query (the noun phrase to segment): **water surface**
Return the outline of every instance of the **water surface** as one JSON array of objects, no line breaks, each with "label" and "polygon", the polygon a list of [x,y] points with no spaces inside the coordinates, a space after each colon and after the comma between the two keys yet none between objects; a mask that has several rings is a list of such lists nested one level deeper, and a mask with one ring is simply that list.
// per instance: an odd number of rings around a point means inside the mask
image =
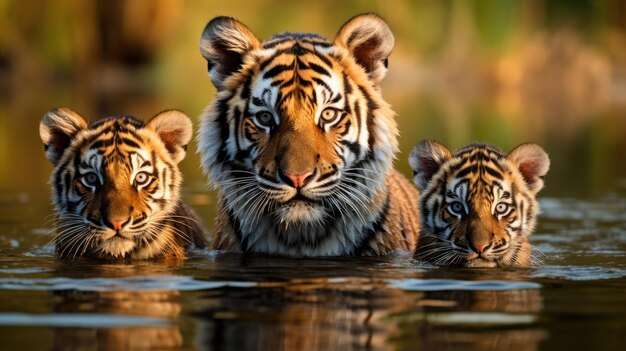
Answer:
[{"label": "water surface", "polygon": [[541,267],[530,269],[460,269],[420,265],[409,257],[294,259],[259,256],[246,256],[203,250],[194,251],[189,260],[178,266],[151,262],[121,263],[101,263],[85,260],[63,263],[54,257],[48,234],[50,229],[35,220],[12,223],[6,214],[9,207],[18,212],[32,212],[42,215],[28,218],[44,218],[49,206],[33,205],[22,195],[5,193],[0,229],[0,349],[49,349],[214,349],[235,350],[254,349],[275,350],[314,349],[426,350],[459,348],[481,350],[506,349],[523,350],[546,349],[623,349],[625,338],[618,337],[626,322],[626,200],[615,194],[594,200],[543,198],[539,229],[534,235],[535,253],[544,262]]}]

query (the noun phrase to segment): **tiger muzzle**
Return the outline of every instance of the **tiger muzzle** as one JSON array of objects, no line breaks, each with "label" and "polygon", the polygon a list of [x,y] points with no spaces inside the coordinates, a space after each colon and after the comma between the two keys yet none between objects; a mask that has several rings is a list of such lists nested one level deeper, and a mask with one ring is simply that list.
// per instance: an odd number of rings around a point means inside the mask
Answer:
[{"label": "tiger muzzle", "polygon": [[316,172],[316,168],[320,155],[316,152],[317,146],[314,139],[302,135],[298,135],[281,144],[278,149],[279,151],[277,159],[277,174],[281,181],[295,188],[300,189],[313,179]]}]

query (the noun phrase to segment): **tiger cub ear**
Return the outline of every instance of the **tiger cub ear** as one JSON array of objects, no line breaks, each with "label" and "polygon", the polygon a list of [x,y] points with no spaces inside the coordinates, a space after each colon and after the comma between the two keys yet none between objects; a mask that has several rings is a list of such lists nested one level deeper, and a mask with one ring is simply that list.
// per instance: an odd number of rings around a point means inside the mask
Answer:
[{"label": "tiger cub ear", "polygon": [[177,110],[168,110],[160,113],[155,116],[146,124],[146,128],[153,130],[158,135],[170,154],[174,162],[178,163],[183,160],[186,154],[186,148],[192,136],[192,123],[188,116],[182,112]]},{"label": "tiger cub ear", "polygon": [[341,28],[336,36],[335,43],[348,49],[358,64],[362,66],[368,74],[371,81],[377,86],[381,82],[385,75],[387,70],[387,59],[391,52],[394,46],[394,37],[388,25],[382,18],[375,14],[370,13],[356,16],[345,23]]},{"label": "tiger cub ear", "polygon": [[39,125],[39,132],[41,140],[44,143],[46,156],[54,166],[59,161],[65,150],[70,144],[74,136],[80,131],[87,128],[88,125],[84,118],[74,111],[65,107],[60,107],[51,110],[45,114]]},{"label": "tiger cub ear", "polygon": [[509,153],[506,158],[517,166],[519,171],[527,185],[530,191],[534,194],[538,193],[543,188],[544,182],[543,178],[547,173],[550,166],[550,161],[547,154],[539,145],[532,143],[527,143],[518,146]]},{"label": "tiger cub ear", "polygon": [[200,50],[203,57],[207,60],[209,76],[218,90],[223,89],[225,79],[240,69],[243,63],[243,58],[245,54],[252,50],[260,47],[259,41],[250,29],[240,22],[233,18],[224,16],[213,18],[204,29],[200,39]]},{"label": "tiger cub ear", "polygon": [[414,176],[413,179],[415,184],[421,189],[425,189],[432,178],[446,161],[451,158],[451,153],[444,145],[432,140],[426,140],[417,144],[410,153],[409,160],[410,166],[412,167]]}]

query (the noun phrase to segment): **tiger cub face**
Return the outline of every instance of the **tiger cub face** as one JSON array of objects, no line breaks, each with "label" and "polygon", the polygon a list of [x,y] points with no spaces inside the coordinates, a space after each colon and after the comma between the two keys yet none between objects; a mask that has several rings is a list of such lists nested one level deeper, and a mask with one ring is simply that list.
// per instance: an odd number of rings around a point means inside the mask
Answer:
[{"label": "tiger cub face", "polygon": [[479,267],[527,266],[532,263],[529,236],[535,227],[538,205],[535,196],[543,186],[543,179],[549,168],[550,161],[544,150],[536,144],[522,144],[506,155],[493,146],[473,144],[463,147],[452,153],[444,146],[434,141],[423,141],[414,148],[410,155],[410,163],[414,173],[414,181],[422,190],[419,201],[422,226],[416,257],[434,264]]},{"label": "tiger cub face", "polygon": [[[47,112],[40,124],[40,135],[46,150],[46,156],[54,166],[51,178],[52,195],[57,214],[57,234],[55,238],[58,253],[62,258],[89,255],[100,257],[126,257],[141,250],[147,250],[150,245],[163,240],[158,234],[169,226],[164,220],[171,214],[178,202],[181,175],[177,165],[184,158],[186,145],[192,136],[192,126],[188,117],[181,112],[173,110],[163,112],[155,116],[146,124],[131,116],[111,117],[88,125],[84,118],[68,108],[58,108]],[[162,248],[174,243],[168,241]],[[147,251],[144,256],[152,255]]]},{"label": "tiger cub face", "polygon": [[347,22],[332,41],[315,34],[291,33],[278,34],[263,43],[243,24],[230,17],[218,17],[208,23],[201,37],[200,49],[208,64],[209,76],[218,90],[216,98],[203,114],[198,140],[204,169],[213,185],[222,191],[227,209],[247,225],[260,217],[270,217],[286,226],[319,224],[339,213],[354,212],[353,217],[366,217],[371,196],[381,188],[397,148],[397,129],[393,113],[380,95],[379,84],[386,72],[387,58],[393,46],[393,35],[384,21],[376,15],[361,15]]}]

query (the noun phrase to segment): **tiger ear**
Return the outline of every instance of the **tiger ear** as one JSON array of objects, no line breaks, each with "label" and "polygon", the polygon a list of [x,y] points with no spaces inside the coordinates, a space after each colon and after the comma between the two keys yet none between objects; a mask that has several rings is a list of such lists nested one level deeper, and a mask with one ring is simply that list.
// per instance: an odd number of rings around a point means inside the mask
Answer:
[{"label": "tiger ear", "polygon": [[413,179],[415,184],[421,189],[425,189],[430,181],[437,171],[441,168],[442,164],[451,158],[451,153],[445,146],[435,141],[430,140],[426,140],[417,144],[410,153],[409,160],[410,166],[412,167],[414,176]]},{"label": "tiger ear", "polygon": [[45,114],[39,125],[39,131],[40,137],[45,147],[45,154],[48,159],[54,166],[59,161],[65,150],[70,144],[74,136],[80,131],[87,128],[88,125],[84,118],[74,111],[65,107],[60,107],[51,110]]},{"label": "tiger ear", "polygon": [[200,39],[200,50],[203,57],[207,60],[209,75],[214,85],[220,90],[224,88],[224,80],[241,68],[244,55],[250,51],[260,47],[259,41],[250,29],[240,22],[233,18],[224,16],[220,16],[213,19],[206,25]]},{"label": "tiger ear", "polygon": [[186,148],[192,136],[192,123],[188,116],[182,112],[177,110],[168,110],[160,113],[155,116],[146,124],[146,128],[153,130],[158,135],[170,154],[174,162],[178,163],[183,160],[186,154]]},{"label": "tiger ear", "polygon": [[547,173],[550,166],[550,161],[547,154],[539,145],[532,143],[527,143],[518,146],[507,155],[506,158],[517,166],[519,171],[527,185],[530,191],[534,194],[538,193],[543,188],[544,182],[543,178]]},{"label": "tiger ear", "polygon": [[339,31],[335,40],[335,44],[347,48],[358,64],[364,68],[373,84],[377,87],[386,74],[387,68],[387,59],[391,52],[394,46],[394,37],[388,25],[382,18],[374,14],[370,13],[356,16],[351,19],[344,24]]}]

